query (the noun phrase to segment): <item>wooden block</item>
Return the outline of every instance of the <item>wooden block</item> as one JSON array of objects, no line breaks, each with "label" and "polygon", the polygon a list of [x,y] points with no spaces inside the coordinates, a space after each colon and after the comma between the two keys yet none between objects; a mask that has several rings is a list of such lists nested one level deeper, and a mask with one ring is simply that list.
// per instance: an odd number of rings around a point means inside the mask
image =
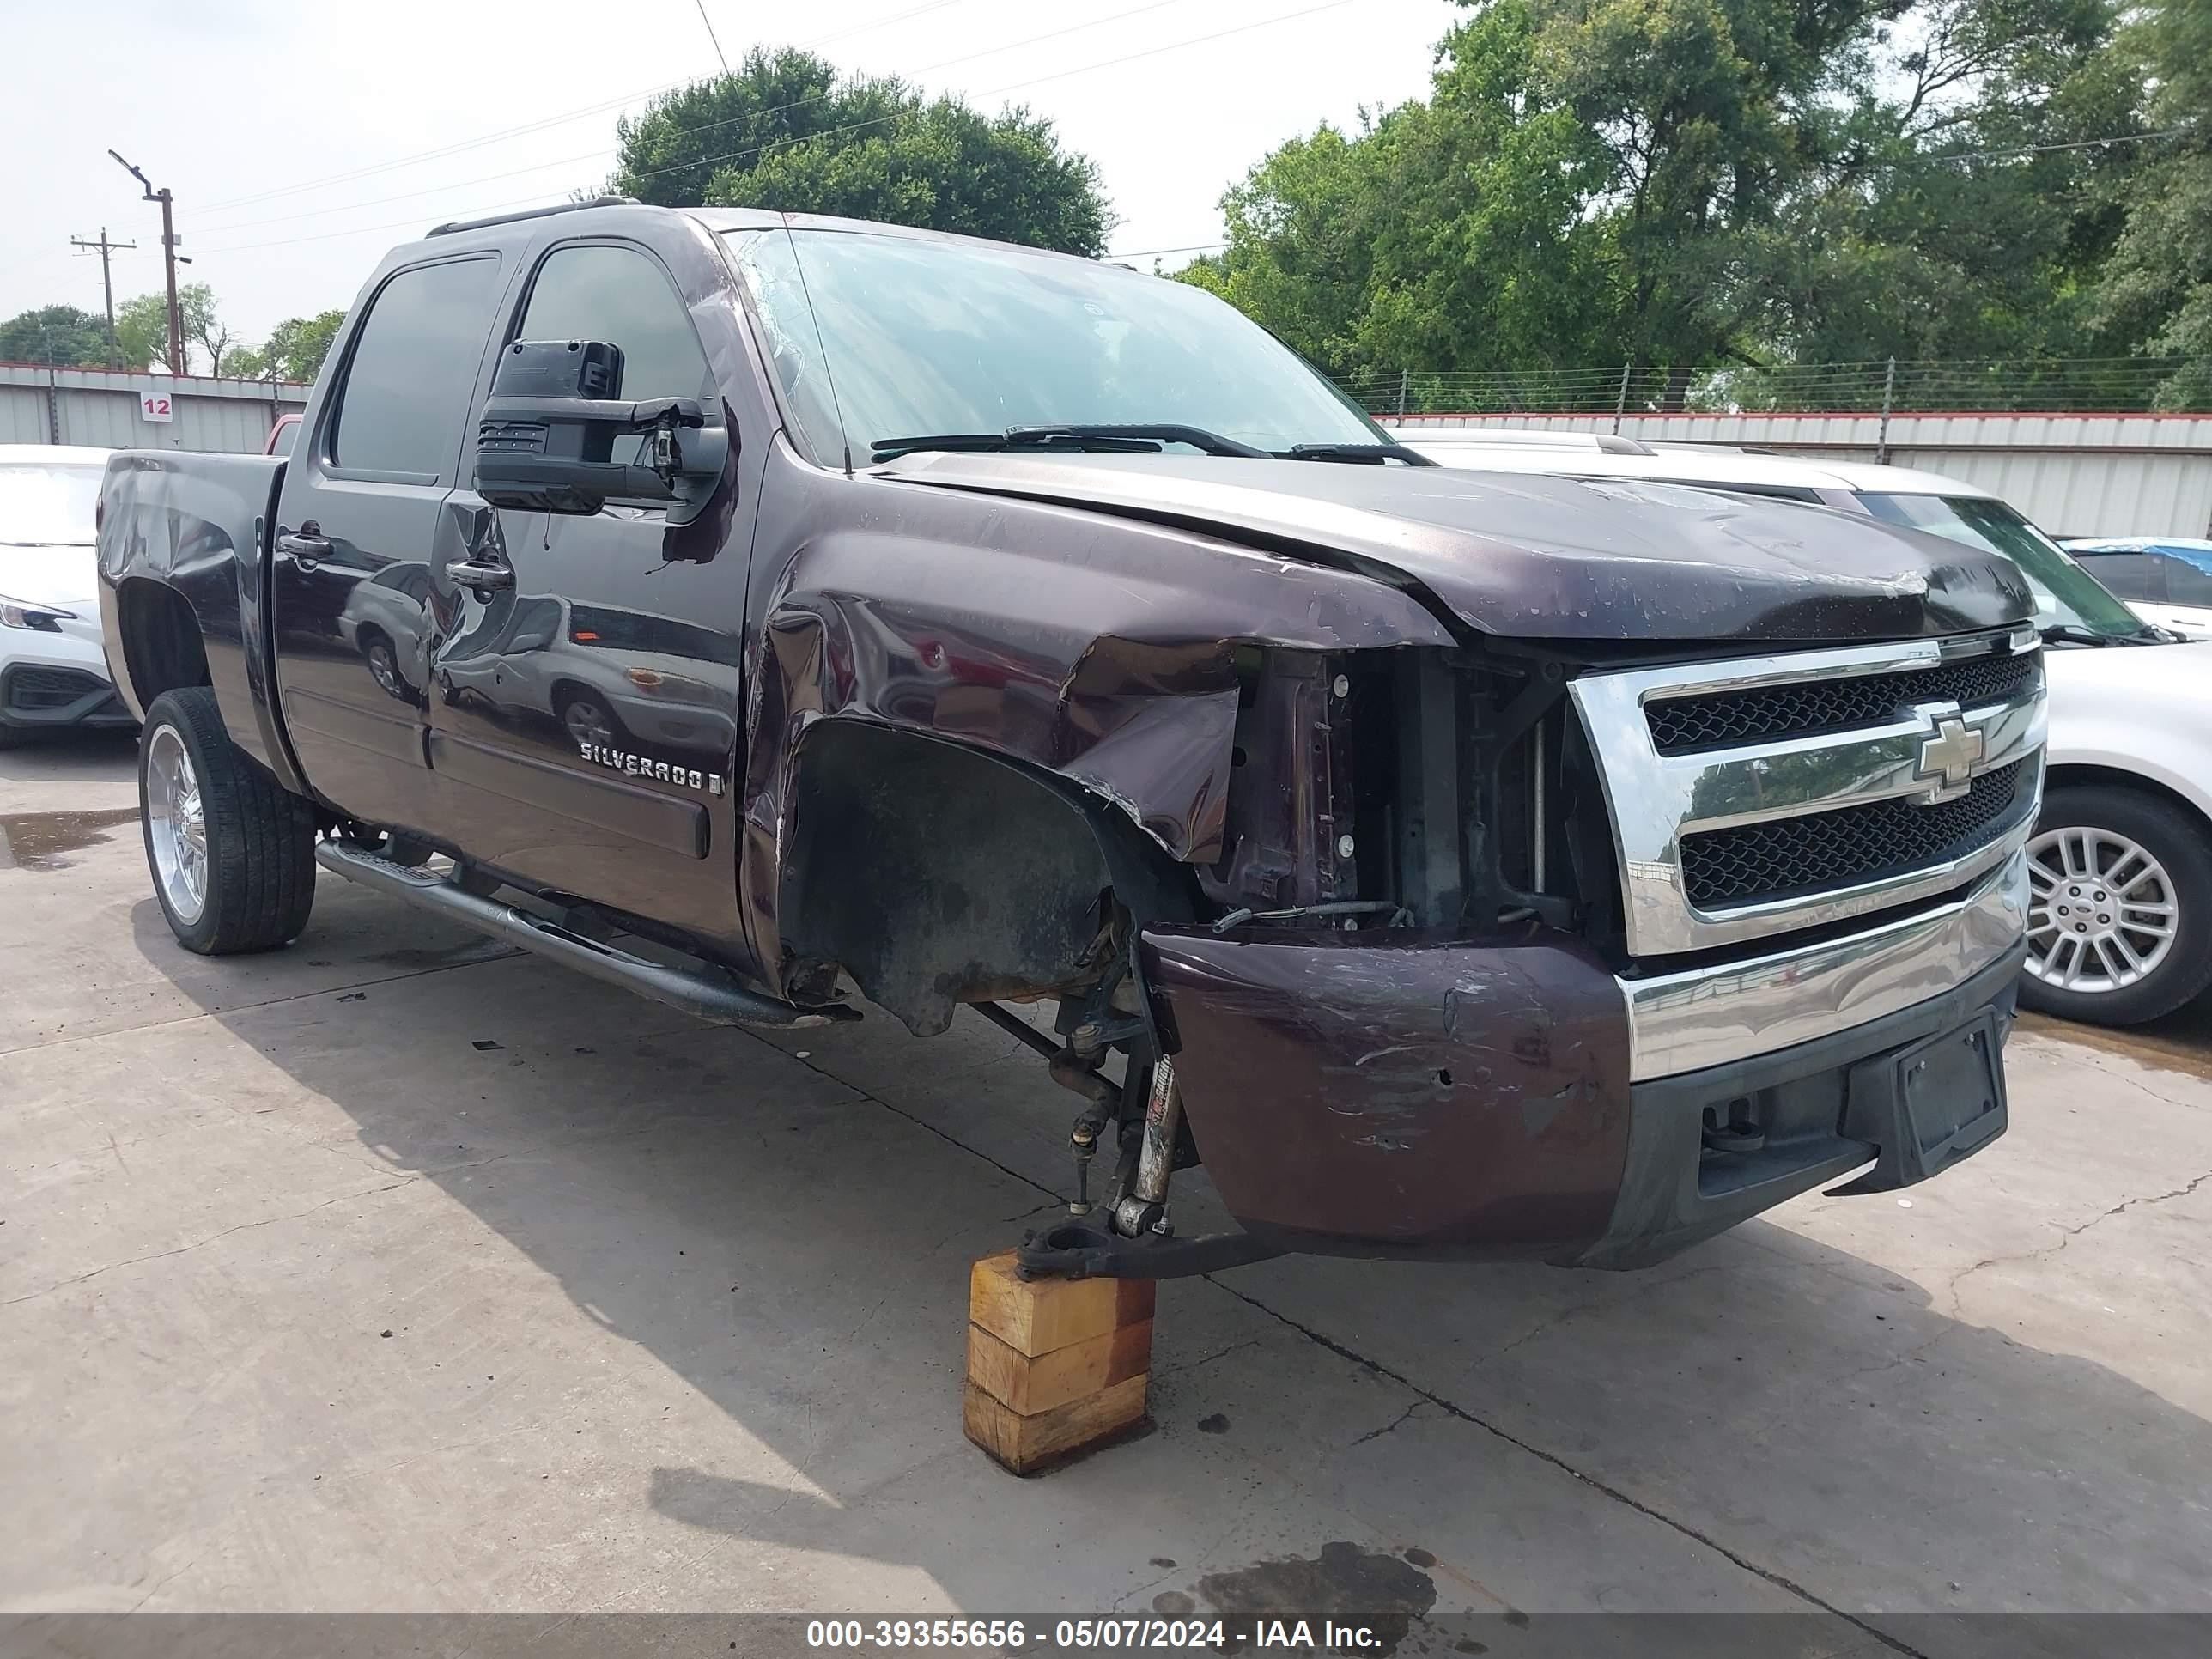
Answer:
[{"label": "wooden block", "polygon": [[1050,1409],[1030,1414],[1019,1414],[971,1382],[964,1385],[963,1425],[967,1437],[1012,1473],[1025,1475],[1130,1431],[1145,1421],[1148,1375],[1139,1375]]},{"label": "wooden block", "polygon": [[987,1330],[971,1323],[969,1328],[967,1381],[1022,1416],[1047,1411],[1148,1372],[1153,1322],[1147,1320],[1066,1346],[1035,1358],[1025,1356]]},{"label": "wooden block", "polygon": [[1032,1358],[1152,1319],[1156,1298],[1156,1281],[1098,1278],[1020,1279],[1014,1272],[1014,1254],[1008,1252],[975,1261],[971,1273],[971,1321],[1024,1357]]}]

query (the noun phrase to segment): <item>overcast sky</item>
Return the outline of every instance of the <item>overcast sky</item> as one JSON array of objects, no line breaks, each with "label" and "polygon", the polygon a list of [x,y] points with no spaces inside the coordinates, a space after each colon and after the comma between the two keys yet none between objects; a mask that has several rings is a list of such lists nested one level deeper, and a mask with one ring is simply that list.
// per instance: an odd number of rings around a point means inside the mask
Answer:
[{"label": "overcast sky", "polygon": [[[347,304],[383,250],[441,221],[557,201],[611,169],[616,116],[660,88],[716,70],[697,0],[488,4],[480,0],[387,0],[375,6],[319,5],[302,0],[82,0],[10,9],[9,88],[0,104],[0,319],[49,302],[100,310],[100,263],[68,246],[101,229],[139,248],[116,256],[117,300],[161,288],[158,211],[106,152],[112,146],[176,195],[185,281],[207,281],[232,327],[257,343],[277,320]],[[1393,104],[1425,91],[1434,44],[1460,11],[1449,0],[818,0],[801,6],[703,0],[706,16],[732,63],[752,44],[810,46],[848,70],[900,74],[931,90],[958,92],[988,112],[1018,101],[1054,118],[1065,142],[1095,158],[1118,223],[1109,248],[1123,254],[1218,240],[1218,196],[1272,146],[1324,120],[1348,126],[1362,105]]]}]

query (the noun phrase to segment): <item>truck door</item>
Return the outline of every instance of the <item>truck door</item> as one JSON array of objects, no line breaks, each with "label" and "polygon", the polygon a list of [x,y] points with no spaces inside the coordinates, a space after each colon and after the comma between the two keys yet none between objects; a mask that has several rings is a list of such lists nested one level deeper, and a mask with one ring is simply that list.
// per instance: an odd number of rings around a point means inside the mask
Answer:
[{"label": "truck door", "polygon": [[[434,568],[443,592],[431,663],[430,754],[459,821],[451,837],[471,856],[513,876],[743,946],[735,876],[742,635],[750,502],[740,518],[724,500],[690,526],[672,529],[659,504],[613,501],[589,517],[491,508],[462,491],[481,526],[471,558],[497,572],[495,585],[459,588]],[[719,402],[721,396],[684,301],[662,258],[639,242],[597,239],[556,243],[542,255],[516,300],[502,339],[611,342],[624,353],[622,399],[678,396]],[[735,465],[721,486],[735,499]]]},{"label": "truck door", "polygon": [[429,651],[442,562],[464,556],[465,530],[448,512],[479,366],[495,325],[503,272],[497,255],[487,252],[403,267],[377,286],[307,434],[296,445],[281,494],[272,552],[272,616],[280,706],[307,778],[328,799],[363,822],[439,834],[446,826],[425,764]]}]

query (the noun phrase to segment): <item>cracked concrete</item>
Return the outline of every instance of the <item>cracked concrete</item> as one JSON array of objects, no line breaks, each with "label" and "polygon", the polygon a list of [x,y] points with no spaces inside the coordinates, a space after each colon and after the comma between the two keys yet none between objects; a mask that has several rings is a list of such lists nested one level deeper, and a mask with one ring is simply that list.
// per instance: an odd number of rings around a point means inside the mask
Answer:
[{"label": "cracked concrete", "polygon": [[[706,1029],[325,881],[308,937],[274,957],[210,963],[177,951],[154,912],[129,827],[49,870],[0,868],[0,1445],[18,1480],[0,1529],[0,1610],[678,1610],[1138,1612],[1264,1559],[1314,1559],[1328,1541],[1431,1562],[1438,1611],[1799,1611],[1826,1621],[1815,1647],[1966,1652],[1966,1627],[1894,1623],[1916,1611],[2205,1609],[2212,1480],[2212,1079],[2173,1057],[2212,1050],[2212,1023],[2087,1048],[2045,1025],[2016,1042],[2008,1137],[1952,1175],[1898,1196],[1806,1200],[1643,1275],[1288,1259],[1162,1287],[1149,1437],[1035,1482],[1003,1477],[958,1435],[966,1263],[1016,1237],[1066,1186],[1071,1101],[1000,1032],[969,1017],[927,1048],[883,1018],[852,1028],[760,1035]],[[82,763],[22,750],[0,757],[0,813],[127,804],[127,750]],[[1204,1180],[1178,1177],[1177,1214],[1194,1231],[1219,1214]]]}]

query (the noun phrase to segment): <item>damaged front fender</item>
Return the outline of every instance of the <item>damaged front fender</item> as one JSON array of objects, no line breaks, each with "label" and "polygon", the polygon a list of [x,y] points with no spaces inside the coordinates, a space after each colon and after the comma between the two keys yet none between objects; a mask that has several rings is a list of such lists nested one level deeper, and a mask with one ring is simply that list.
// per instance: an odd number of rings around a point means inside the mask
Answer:
[{"label": "damaged front fender", "polygon": [[761,545],[793,550],[753,574],[762,647],[750,680],[741,882],[760,961],[777,964],[786,942],[780,911],[807,729],[820,720],[854,720],[964,746],[1051,774],[1125,814],[1168,860],[1190,866],[1219,857],[1233,757],[1239,688],[1234,652],[1245,643],[1324,653],[1452,643],[1444,625],[1407,593],[1355,574],[1277,557],[1203,534],[1060,507],[822,473],[779,447],[769,461],[762,500]]}]

